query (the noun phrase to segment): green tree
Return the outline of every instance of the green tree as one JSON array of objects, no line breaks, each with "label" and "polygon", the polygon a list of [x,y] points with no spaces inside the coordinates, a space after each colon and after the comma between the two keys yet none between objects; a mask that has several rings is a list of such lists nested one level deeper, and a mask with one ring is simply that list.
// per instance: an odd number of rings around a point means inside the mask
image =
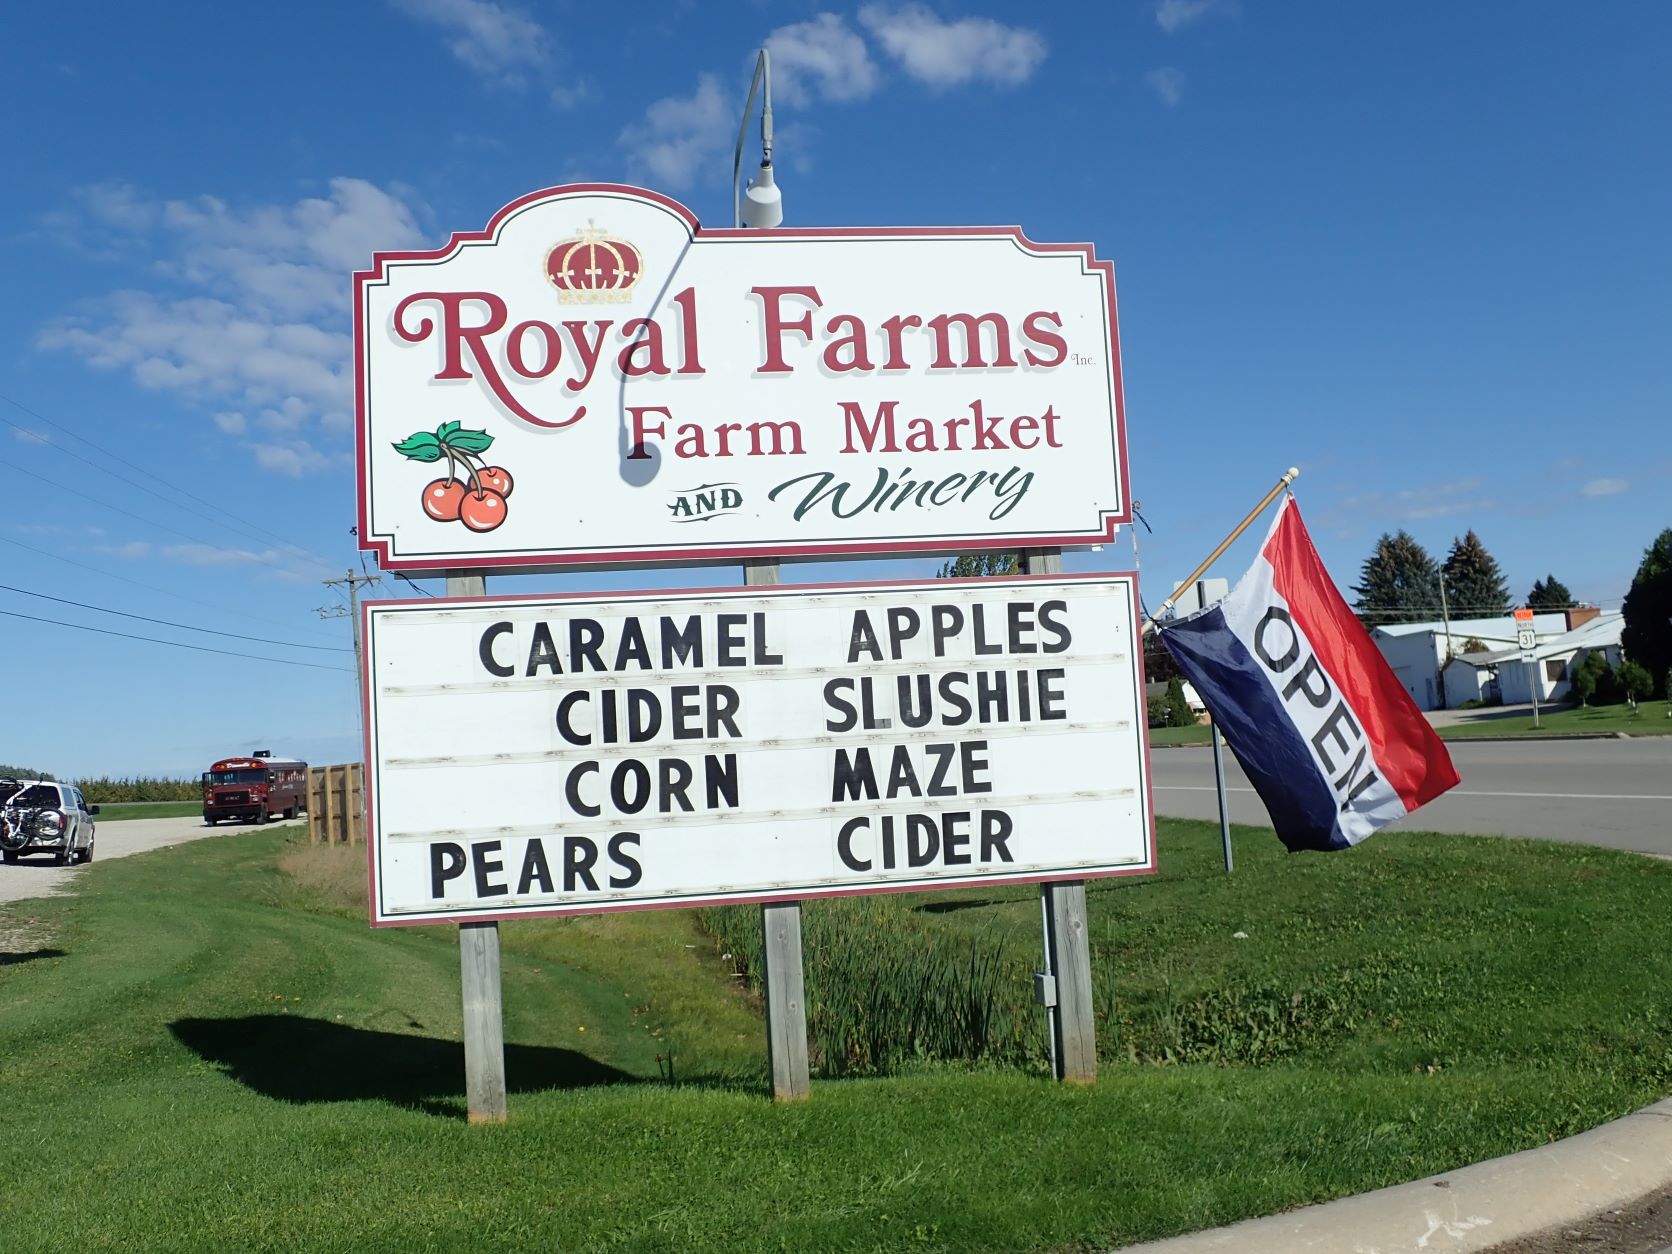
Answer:
[{"label": "green tree", "polygon": [[1476,533],[1471,529],[1462,537],[1455,540],[1442,569],[1451,612],[1460,616],[1493,616],[1509,610],[1508,587],[1496,562],[1485,548]]},{"label": "green tree", "polygon": [[941,578],[973,578],[1021,574],[1021,562],[1019,553],[986,553],[964,554],[944,564],[937,573]]},{"label": "green tree", "polygon": [[1527,597],[1526,605],[1536,611],[1559,611],[1574,607],[1575,602],[1569,589],[1552,574],[1542,580],[1536,580]]},{"label": "green tree", "polygon": [[1645,667],[1629,659],[1622,661],[1617,673],[1619,686],[1627,701],[1635,708],[1638,701],[1651,695],[1654,686],[1652,674]]},{"label": "green tree", "polygon": [[[1588,705],[1596,691],[1600,670],[1605,669],[1606,665],[1597,652],[1591,652],[1577,665],[1571,669],[1569,680],[1571,694],[1577,698],[1582,706]],[[1594,662],[1602,662],[1601,666],[1593,665]]]},{"label": "green tree", "polygon": [[1438,618],[1440,609],[1440,572],[1433,560],[1419,543],[1404,530],[1392,534],[1383,533],[1361,570],[1360,583],[1352,588],[1358,615],[1371,627],[1393,623],[1420,622]]},{"label": "green tree", "polygon": [[43,772],[35,768],[6,765],[0,765],[0,778],[56,781],[56,776],[48,772]]},{"label": "green tree", "polygon": [[1184,695],[1181,680],[1176,677],[1169,680],[1164,699],[1168,710],[1169,726],[1186,726],[1195,722],[1195,716]]},{"label": "green tree", "polygon": [[1620,703],[1623,699],[1623,693],[1621,689],[1617,670],[1599,651],[1597,655],[1599,660],[1596,689],[1594,703],[1598,705],[1610,705]]},{"label": "green tree", "polygon": [[1621,641],[1623,652],[1655,676],[1666,676],[1672,668],[1672,527],[1662,531],[1645,553],[1623,604],[1624,623]]},{"label": "green tree", "polygon": [[1161,631],[1153,631],[1143,636],[1144,675],[1147,682],[1161,682],[1182,675],[1174,659],[1163,643]]}]

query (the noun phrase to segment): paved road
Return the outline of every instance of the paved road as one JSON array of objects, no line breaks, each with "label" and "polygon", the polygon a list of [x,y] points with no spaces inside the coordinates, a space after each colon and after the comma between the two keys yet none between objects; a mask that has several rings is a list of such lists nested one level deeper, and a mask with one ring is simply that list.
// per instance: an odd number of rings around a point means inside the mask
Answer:
[{"label": "paved road", "polygon": [[[95,841],[95,862],[214,836],[232,837],[252,829],[238,823],[211,828],[198,815],[172,818],[130,820],[97,824]],[[34,853],[15,865],[0,865],[0,903],[27,898],[46,896],[65,891],[85,868],[77,867],[55,868],[46,855]]]},{"label": "paved road", "polygon": [[[1486,742],[1447,742],[1463,782],[1456,788],[1395,827],[1477,834],[1504,834],[1564,840],[1672,857],[1672,737],[1649,737],[1624,740]],[[1156,809],[1163,816],[1217,819],[1211,751],[1206,748],[1157,748],[1152,755]],[[1268,816],[1229,752],[1225,753],[1232,821],[1269,826]]]}]

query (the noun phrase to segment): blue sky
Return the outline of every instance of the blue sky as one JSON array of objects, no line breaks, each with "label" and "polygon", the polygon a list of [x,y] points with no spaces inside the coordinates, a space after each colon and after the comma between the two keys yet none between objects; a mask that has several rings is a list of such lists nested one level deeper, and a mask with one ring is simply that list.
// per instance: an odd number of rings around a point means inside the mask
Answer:
[{"label": "blue sky", "polygon": [[[1672,121],[1672,7],[1654,3],[1398,3],[1124,0],[1095,5],[706,3],[618,6],[478,0],[120,6],[68,0],[9,11],[0,50],[6,181],[0,219],[0,474],[12,507],[0,521],[1,610],[274,659],[257,662],[0,616],[12,669],[0,759],[68,774],[197,773],[212,759],[260,745],[320,760],[344,760],[357,743],[348,622],[316,613],[342,600],[319,581],[361,566],[355,545],[348,275],[378,247],[435,246],[528,190],[574,180],[632,181],[672,195],[717,226],[729,220],[730,153],[756,47],[774,47],[778,163],[789,225],[1019,224],[1036,240],[1090,241],[1117,265],[1133,491],[1149,522],[1140,563],[1153,606],[1290,463],[1303,469],[1297,492],[1326,563],[1348,585],[1380,532],[1405,527],[1439,557],[1464,529],[1477,530],[1519,595],[1552,571],[1580,595],[1616,609],[1644,546],[1672,520],[1672,173],[1665,158]],[[735,582],[736,568],[493,581],[504,591]],[[928,574],[936,559],[795,568],[797,580]],[[1116,550],[1070,557],[1071,569],[1131,566],[1126,536]],[[1234,577],[1249,559],[1245,543],[1215,573]],[[164,621],[137,622],[27,592]]]}]

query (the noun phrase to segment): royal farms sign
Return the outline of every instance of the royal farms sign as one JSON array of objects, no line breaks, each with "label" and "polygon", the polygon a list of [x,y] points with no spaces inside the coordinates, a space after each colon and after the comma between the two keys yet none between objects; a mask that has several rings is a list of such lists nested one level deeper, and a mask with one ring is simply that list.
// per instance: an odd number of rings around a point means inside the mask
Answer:
[{"label": "royal farms sign", "polygon": [[1014,228],[702,230],[683,205],[641,189],[592,184],[539,191],[504,208],[481,233],[460,234],[434,252],[380,253],[354,284],[361,543],[392,569],[507,567],[1096,544],[1130,516],[1112,266],[1083,245],[1033,244]]}]

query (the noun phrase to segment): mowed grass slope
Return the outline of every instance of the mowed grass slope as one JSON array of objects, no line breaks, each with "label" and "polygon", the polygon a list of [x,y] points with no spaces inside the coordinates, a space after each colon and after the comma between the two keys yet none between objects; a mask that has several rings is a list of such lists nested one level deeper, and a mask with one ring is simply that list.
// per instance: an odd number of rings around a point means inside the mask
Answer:
[{"label": "mowed grass slope", "polygon": [[[1040,1078],[1035,1054],[1008,1068],[904,1062],[890,1078],[816,1082],[812,1101],[785,1109],[762,1099],[763,1039],[755,1006],[686,912],[648,912],[503,927],[511,1124],[472,1128],[462,1119],[457,942],[448,928],[369,930],[358,905],[358,853],[334,865],[273,831],[182,846],[90,868],[80,896],[0,908],[0,1141],[25,1168],[0,1195],[0,1247],[34,1250],[1058,1249],[1104,1247],[1378,1186],[1544,1141],[1633,1108],[1672,1088],[1672,961],[1661,921],[1672,906],[1672,867],[1606,851],[1466,838],[1385,836],[1346,856],[1286,857],[1269,834],[1239,829],[1238,874],[1215,871],[1217,832],[1210,824],[1164,824],[1162,878],[1093,885],[1091,903],[1105,1062],[1095,1089],[1068,1090]],[[867,936],[879,980],[909,956],[890,947],[926,919],[950,945],[1001,946],[997,963],[1025,979],[1037,945],[1037,897],[1021,891],[880,898],[907,926],[875,913]]]},{"label": "mowed grass slope", "polygon": [[1664,701],[1643,701],[1634,709],[1626,704],[1547,709],[1540,712],[1538,729],[1534,730],[1532,712],[1509,717],[1488,717],[1439,728],[1440,736],[1449,739],[1509,735],[1533,737],[1540,735],[1561,735],[1574,733],[1644,735],[1672,735],[1671,703]]}]

